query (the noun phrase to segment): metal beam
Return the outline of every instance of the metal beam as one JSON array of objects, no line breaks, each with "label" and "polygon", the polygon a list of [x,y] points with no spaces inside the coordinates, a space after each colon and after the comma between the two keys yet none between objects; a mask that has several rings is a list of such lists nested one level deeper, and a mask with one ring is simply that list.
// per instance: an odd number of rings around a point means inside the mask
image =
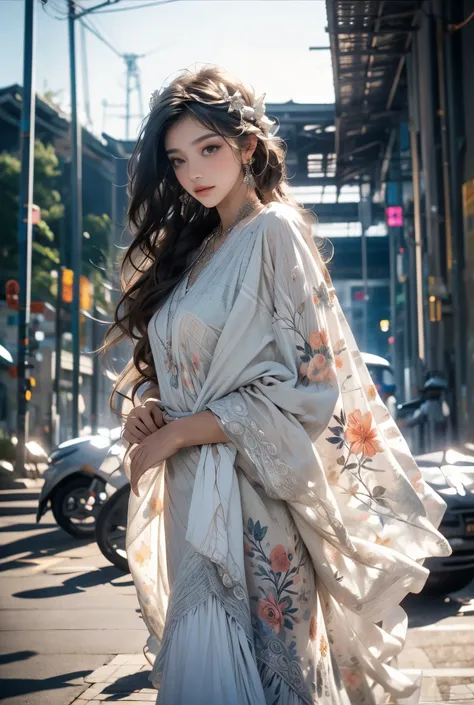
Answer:
[{"label": "metal beam", "polygon": [[387,34],[410,34],[419,30],[419,26],[410,26],[408,27],[403,27],[381,28],[376,31],[368,30],[365,28],[349,28],[345,29],[341,28],[330,33],[337,35],[352,35],[377,36]]},{"label": "metal beam", "polygon": [[406,56],[410,51],[400,50],[393,50],[389,47],[380,49],[367,49],[357,46],[352,49],[348,50],[340,51],[338,56],[352,56],[359,57],[369,55],[375,56],[377,55]]}]

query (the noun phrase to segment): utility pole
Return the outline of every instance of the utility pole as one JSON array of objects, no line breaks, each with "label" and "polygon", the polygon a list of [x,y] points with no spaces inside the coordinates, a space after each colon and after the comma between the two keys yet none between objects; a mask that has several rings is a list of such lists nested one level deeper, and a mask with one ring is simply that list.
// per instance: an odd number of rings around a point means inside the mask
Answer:
[{"label": "utility pole", "polygon": [[367,240],[367,231],[371,224],[372,219],[371,210],[371,183],[365,182],[360,185],[359,219],[361,224],[361,274],[363,285],[363,305],[362,350],[368,350],[368,307],[369,303],[368,282]]},{"label": "utility pole", "polygon": [[18,384],[17,393],[18,397],[17,410],[17,438],[16,471],[18,475],[25,475],[25,446],[28,436],[28,412],[26,394],[26,386],[28,375],[26,365],[26,358],[29,342],[31,291],[32,241],[32,216],[34,165],[35,121],[35,42],[36,0],[25,0],[23,89],[21,118],[20,141],[21,167],[19,202],[18,246],[19,262],[19,297],[18,320],[18,357],[17,364]]},{"label": "utility pole", "polygon": [[80,371],[80,284],[82,257],[82,230],[83,226],[82,211],[82,163],[81,128],[78,117],[76,68],[75,24],[76,14],[76,5],[75,0],[68,0],[69,14],[68,20],[70,71],[71,101],[71,140],[72,144],[71,157],[71,206],[72,268],[74,273],[73,286],[72,317],[73,379],[72,392],[73,396],[72,405],[72,431],[74,437],[78,436],[80,431],[79,415]]},{"label": "utility pole", "polygon": [[83,232],[82,197],[82,138],[81,128],[78,118],[76,61],[75,21],[88,14],[103,7],[116,4],[121,0],[106,0],[93,7],[83,10],[76,5],[76,0],[68,0],[68,23],[71,101],[71,226],[72,248],[72,266],[74,274],[73,284],[72,323],[71,327],[73,346],[73,376],[72,431],[74,436],[78,436],[80,431],[79,405],[80,353],[80,281],[82,266],[82,242]]}]

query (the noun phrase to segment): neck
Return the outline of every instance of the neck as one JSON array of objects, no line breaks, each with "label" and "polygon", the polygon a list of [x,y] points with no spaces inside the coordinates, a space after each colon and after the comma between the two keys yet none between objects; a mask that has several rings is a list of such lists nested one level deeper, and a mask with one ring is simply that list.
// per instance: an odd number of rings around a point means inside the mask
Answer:
[{"label": "neck", "polygon": [[216,207],[221,221],[222,228],[224,232],[231,226],[240,208],[247,203],[259,203],[259,200],[254,189],[251,190],[242,182],[225,197]]}]

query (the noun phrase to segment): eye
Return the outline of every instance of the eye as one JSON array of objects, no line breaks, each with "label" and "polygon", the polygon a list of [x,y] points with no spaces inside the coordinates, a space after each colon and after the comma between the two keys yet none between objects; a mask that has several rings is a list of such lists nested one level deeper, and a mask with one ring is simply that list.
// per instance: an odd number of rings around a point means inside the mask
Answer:
[{"label": "eye", "polygon": [[169,160],[174,168],[175,168],[180,165],[176,162],[183,162],[183,160],[179,158],[173,158]]},{"label": "eye", "polygon": [[205,147],[203,151],[210,150],[214,150],[210,152],[207,153],[210,154],[211,154],[220,149],[220,146],[216,145],[209,145]]}]

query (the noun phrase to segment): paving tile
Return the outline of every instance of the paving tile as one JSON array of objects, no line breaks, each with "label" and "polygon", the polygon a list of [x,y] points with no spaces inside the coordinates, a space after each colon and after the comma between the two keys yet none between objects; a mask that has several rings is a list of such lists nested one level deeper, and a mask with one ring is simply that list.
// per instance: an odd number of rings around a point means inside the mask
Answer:
[{"label": "paving tile", "polygon": [[105,683],[96,683],[89,688],[81,694],[81,699],[85,700],[89,702],[93,699],[99,694],[103,691],[107,684]]},{"label": "paving tile", "polygon": [[114,682],[124,677],[131,676],[136,674],[140,674],[140,670],[136,668],[138,666],[131,664],[133,665],[123,665],[116,667],[113,672],[109,677],[104,678],[100,679],[109,683]]},{"label": "paving tile", "polygon": [[471,693],[470,689],[465,685],[454,685],[450,686],[450,694],[461,694],[466,696],[466,697],[470,695]]},{"label": "paving tile", "polygon": [[84,678],[85,682],[90,683],[98,683],[105,682],[112,677],[119,667],[115,665],[113,666],[103,666],[97,669]]}]

